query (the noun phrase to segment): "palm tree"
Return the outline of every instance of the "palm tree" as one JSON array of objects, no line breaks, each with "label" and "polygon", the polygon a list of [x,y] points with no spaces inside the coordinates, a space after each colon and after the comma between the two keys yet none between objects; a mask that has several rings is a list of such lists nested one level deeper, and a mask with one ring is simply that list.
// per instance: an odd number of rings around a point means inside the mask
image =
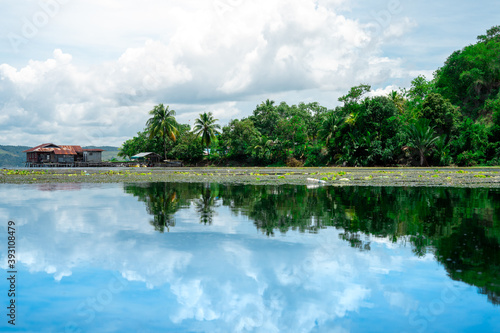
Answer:
[{"label": "palm tree", "polygon": [[320,128],[318,134],[321,139],[325,140],[327,145],[339,134],[339,130],[344,121],[345,120],[333,111],[326,114],[326,117],[322,123]]},{"label": "palm tree", "polygon": [[164,156],[166,159],[166,140],[168,136],[172,141],[176,142],[176,137],[179,133],[177,127],[177,123],[175,119],[175,110],[169,110],[169,105],[165,108],[163,104],[159,104],[152,109],[149,113],[153,117],[148,120],[146,124],[150,137],[150,139],[159,134],[163,140],[164,150]]},{"label": "palm tree", "polygon": [[194,133],[199,137],[201,136],[202,141],[208,149],[212,141],[216,134],[220,134],[220,125],[214,123],[219,120],[214,118],[211,112],[199,114],[199,118],[195,120],[195,126],[193,129]]},{"label": "palm tree", "polygon": [[264,159],[268,163],[274,162],[273,156],[275,151],[279,151],[281,144],[277,137],[275,140],[269,140],[268,141],[266,137],[260,137],[259,140],[259,144],[254,147],[255,154],[260,158]]},{"label": "palm tree", "polygon": [[403,95],[402,95],[396,91],[391,91],[388,96],[389,98],[394,104],[401,114],[402,112],[403,114],[404,108],[405,100]]},{"label": "palm tree", "polygon": [[407,129],[409,144],[408,142],[408,147],[418,150],[420,157],[420,166],[427,165],[427,162],[425,157],[426,151],[432,147],[441,137],[435,133],[434,127],[430,126],[430,120],[422,118],[414,123],[409,125]]},{"label": "palm tree", "polygon": [[213,216],[216,215],[216,210],[213,208],[219,206],[216,201],[217,193],[219,191],[212,191],[210,184],[204,184],[201,194],[200,198],[194,202],[195,209],[198,214],[199,212],[200,218],[200,223],[207,225],[207,224],[211,225],[213,220]]}]

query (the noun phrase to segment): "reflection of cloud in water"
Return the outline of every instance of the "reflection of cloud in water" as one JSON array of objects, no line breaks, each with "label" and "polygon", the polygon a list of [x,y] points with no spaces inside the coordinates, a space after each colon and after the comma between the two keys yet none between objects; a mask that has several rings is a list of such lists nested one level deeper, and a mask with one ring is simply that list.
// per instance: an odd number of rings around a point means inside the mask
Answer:
[{"label": "reflection of cloud in water", "polygon": [[[369,301],[371,290],[365,286],[372,284],[376,287],[380,287],[373,277],[365,276],[365,270],[370,270],[372,263],[379,264],[379,259],[332,241],[339,238],[336,230],[324,230],[324,235],[314,235],[324,239],[319,242],[311,238],[312,244],[289,244],[280,250],[268,252],[266,248],[253,248],[233,242],[225,242],[218,246],[217,256],[225,265],[227,275],[215,268],[215,273],[208,271],[198,273],[193,276],[188,272],[181,281],[175,282],[171,288],[182,308],[170,318],[176,323],[185,320],[217,320],[229,326],[217,331],[225,331],[230,327],[235,331],[277,332],[282,331],[309,332],[317,325],[321,326],[338,318],[344,318],[349,312],[374,307]],[[395,269],[399,270],[400,260],[394,260]],[[200,258],[194,255],[192,264],[196,265]]]},{"label": "reflection of cloud in water", "polygon": [[257,281],[258,281],[257,274],[257,267],[259,267],[259,262],[252,262],[252,251],[247,249],[239,244],[232,242],[225,242],[220,246],[224,253],[227,259],[228,264],[231,264],[242,271],[245,275]]},{"label": "reflection of cloud in water", "polygon": [[[174,269],[185,264],[189,261],[190,254],[172,250],[169,256],[165,256],[164,249],[135,240],[143,234],[154,234],[143,211],[143,205],[128,197],[117,197],[121,192],[121,185],[112,185],[104,187],[91,186],[80,191],[48,192],[32,191],[25,187],[12,187],[2,193],[3,204],[7,207],[14,207],[20,204],[27,209],[10,211],[9,219],[17,221],[27,221],[27,225],[19,229],[18,254],[19,262],[26,264],[31,272],[47,272],[59,280],[64,276],[69,276],[74,267],[91,265],[130,273],[135,270],[147,275],[150,270],[152,284],[159,280],[158,271],[163,270],[170,273],[161,275],[171,276]],[[143,262],[150,262],[151,266],[144,269]],[[147,278],[142,277],[141,281],[147,282]]]},{"label": "reflection of cloud in water", "polygon": [[403,309],[405,315],[409,315],[410,311],[414,311],[418,307],[418,303],[409,296],[401,292],[391,291],[386,291],[385,293],[384,291],[384,296],[392,307],[395,307]]}]

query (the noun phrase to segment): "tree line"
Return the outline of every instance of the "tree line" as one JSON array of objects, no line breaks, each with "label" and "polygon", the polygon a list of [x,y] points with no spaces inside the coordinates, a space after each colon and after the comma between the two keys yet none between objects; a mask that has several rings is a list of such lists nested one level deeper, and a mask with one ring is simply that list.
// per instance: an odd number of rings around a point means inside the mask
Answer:
[{"label": "tree line", "polygon": [[154,107],[144,130],[122,144],[120,156],[131,156],[142,151],[155,152],[168,158],[182,160],[188,163],[206,162],[210,164],[311,166],[339,165],[348,166],[391,166],[402,165],[425,166],[429,165],[444,166],[453,164],[462,166],[500,165],[500,25],[488,30],[485,35],[478,36],[477,42],[451,54],[442,67],[437,70],[431,80],[419,75],[411,83],[410,88],[393,91],[385,96],[369,96],[370,85],[363,84],[353,87],[338,100],[343,104],[332,109],[314,103],[290,105],[283,101],[279,104],[269,99],[256,106],[251,116],[241,119],[235,119],[221,129],[211,112],[200,114],[192,131],[189,125],[179,124],[175,119],[175,111],[160,104]]}]

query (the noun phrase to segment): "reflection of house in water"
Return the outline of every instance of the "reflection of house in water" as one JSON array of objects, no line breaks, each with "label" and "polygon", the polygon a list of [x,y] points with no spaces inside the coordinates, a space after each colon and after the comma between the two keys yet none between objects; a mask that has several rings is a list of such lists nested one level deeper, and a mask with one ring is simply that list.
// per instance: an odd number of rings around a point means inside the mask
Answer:
[{"label": "reflection of house in water", "polygon": [[68,163],[69,164],[77,162],[95,162],[100,163],[102,160],[102,149],[84,149],[80,146],[76,145],[57,145],[50,143],[46,143],[24,151],[26,154],[26,164]]},{"label": "reflection of house in water", "polygon": [[50,184],[39,184],[37,187],[38,190],[43,191],[61,191],[59,190],[68,191],[77,191],[81,190],[82,186],[81,183],[54,183]]}]

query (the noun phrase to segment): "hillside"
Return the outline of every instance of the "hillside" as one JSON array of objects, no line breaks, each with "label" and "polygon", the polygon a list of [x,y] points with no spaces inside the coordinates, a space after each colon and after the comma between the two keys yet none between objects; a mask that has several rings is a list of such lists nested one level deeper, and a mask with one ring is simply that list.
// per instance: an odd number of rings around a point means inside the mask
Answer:
[{"label": "hillside", "polygon": [[[16,146],[0,145],[0,168],[6,168],[23,167],[25,163],[26,159],[26,154],[22,152],[32,147],[26,146]],[[101,149],[105,150],[103,153],[103,161],[110,160],[117,157],[118,151],[118,147],[106,146],[97,147],[93,146],[90,146],[82,148],[86,149]]]},{"label": "hillside", "polygon": [[24,166],[26,158],[26,154],[21,152],[28,149],[31,147],[23,146],[6,146],[0,145],[0,167],[19,167]]}]

